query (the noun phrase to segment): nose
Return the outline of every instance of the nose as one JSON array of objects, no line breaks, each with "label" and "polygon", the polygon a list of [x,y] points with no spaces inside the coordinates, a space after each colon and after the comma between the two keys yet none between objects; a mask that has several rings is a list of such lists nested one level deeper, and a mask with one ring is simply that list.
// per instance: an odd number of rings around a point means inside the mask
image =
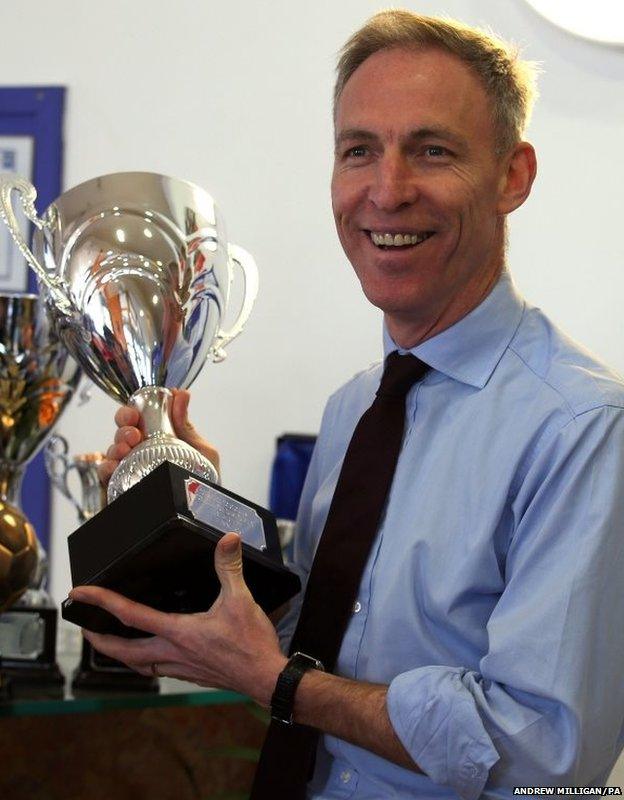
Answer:
[{"label": "nose", "polygon": [[386,212],[391,212],[399,210],[414,203],[420,194],[416,176],[406,157],[401,154],[384,153],[382,157],[377,161],[374,178],[369,191],[369,197],[372,203],[379,209]]}]

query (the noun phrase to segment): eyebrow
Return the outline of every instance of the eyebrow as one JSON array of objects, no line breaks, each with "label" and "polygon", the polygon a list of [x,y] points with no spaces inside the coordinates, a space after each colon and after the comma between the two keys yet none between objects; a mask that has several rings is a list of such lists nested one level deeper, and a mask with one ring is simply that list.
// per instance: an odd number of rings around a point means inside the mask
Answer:
[{"label": "eyebrow", "polygon": [[419,129],[410,132],[406,138],[409,141],[419,141],[432,138],[445,140],[454,144],[459,147],[467,145],[465,138],[455,132],[451,129],[444,126],[433,126]]},{"label": "eyebrow", "polygon": [[[413,144],[430,138],[441,139],[452,143],[456,146],[465,148],[467,144],[466,140],[451,129],[444,126],[431,126],[412,130],[403,138],[405,142]],[[350,128],[342,131],[335,137],[335,146],[338,147],[342,144],[347,141],[359,140],[364,142],[379,141],[380,137],[376,134],[365,129],[355,128]]]},{"label": "eyebrow", "polygon": [[371,132],[364,129],[350,128],[340,132],[335,138],[335,145],[338,146],[347,141],[351,141],[355,139],[363,141],[371,141],[378,140],[379,137]]}]

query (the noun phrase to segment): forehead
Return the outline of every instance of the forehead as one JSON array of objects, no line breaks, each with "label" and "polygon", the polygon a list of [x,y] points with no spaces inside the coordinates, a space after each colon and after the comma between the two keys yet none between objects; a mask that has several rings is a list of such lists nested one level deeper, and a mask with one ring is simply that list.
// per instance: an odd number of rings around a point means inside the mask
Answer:
[{"label": "forehead", "polygon": [[467,65],[454,55],[438,49],[409,50],[396,48],[379,51],[368,58],[356,69],[345,85],[336,107],[336,132],[349,128],[373,129],[377,133],[399,134],[416,128],[441,126],[452,129],[467,137],[476,136],[491,138],[492,122],[490,101],[478,77]]}]

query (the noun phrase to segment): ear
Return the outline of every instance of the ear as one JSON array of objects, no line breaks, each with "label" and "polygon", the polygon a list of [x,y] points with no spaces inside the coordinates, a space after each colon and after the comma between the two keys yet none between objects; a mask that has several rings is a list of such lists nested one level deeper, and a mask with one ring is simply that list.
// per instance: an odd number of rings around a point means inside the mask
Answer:
[{"label": "ear", "polygon": [[537,163],[535,151],[532,145],[527,142],[521,142],[516,145],[511,154],[505,157],[506,168],[501,180],[497,210],[499,214],[504,215],[509,214],[523,204],[530,193],[537,171]]}]

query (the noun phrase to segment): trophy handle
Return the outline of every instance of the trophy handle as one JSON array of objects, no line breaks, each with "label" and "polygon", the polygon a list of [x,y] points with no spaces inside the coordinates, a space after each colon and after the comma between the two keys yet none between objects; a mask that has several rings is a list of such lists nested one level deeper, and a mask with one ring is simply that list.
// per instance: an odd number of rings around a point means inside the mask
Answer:
[{"label": "trophy handle", "polygon": [[225,346],[242,332],[253,307],[258,291],[258,272],[255,260],[245,249],[234,244],[228,244],[228,250],[230,278],[233,274],[232,264],[236,266],[242,270],[245,286],[245,293],[239,314],[229,331],[219,330],[209,351],[209,355],[215,363],[221,361],[226,357]]},{"label": "trophy handle", "polygon": [[15,174],[6,173],[0,175],[0,216],[6,224],[20,252],[48,291],[55,306],[65,313],[69,313],[71,307],[61,280],[56,276],[50,275],[46,269],[36,259],[23,236],[13,209],[12,200],[12,191],[18,192],[23,211],[28,220],[34,224],[38,230],[46,229],[46,222],[38,217],[34,204],[37,194],[35,187],[27,180]]},{"label": "trophy handle", "polygon": [[44,449],[44,457],[46,469],[52,483],[72,504],[81,515],[82,509],[80,504],[71,492],[67,479],[68,474],[71,468],[67,458],[68,448],[67,440],[62,436],[58,434],[53,434]]},{"label": "trophy handle", "polygon": [[78,407],[82,406],[90,402],[92,398],[92,392],[93,384],[89,381],[85,380],[84,384],[80,388],[78,395]]}]

